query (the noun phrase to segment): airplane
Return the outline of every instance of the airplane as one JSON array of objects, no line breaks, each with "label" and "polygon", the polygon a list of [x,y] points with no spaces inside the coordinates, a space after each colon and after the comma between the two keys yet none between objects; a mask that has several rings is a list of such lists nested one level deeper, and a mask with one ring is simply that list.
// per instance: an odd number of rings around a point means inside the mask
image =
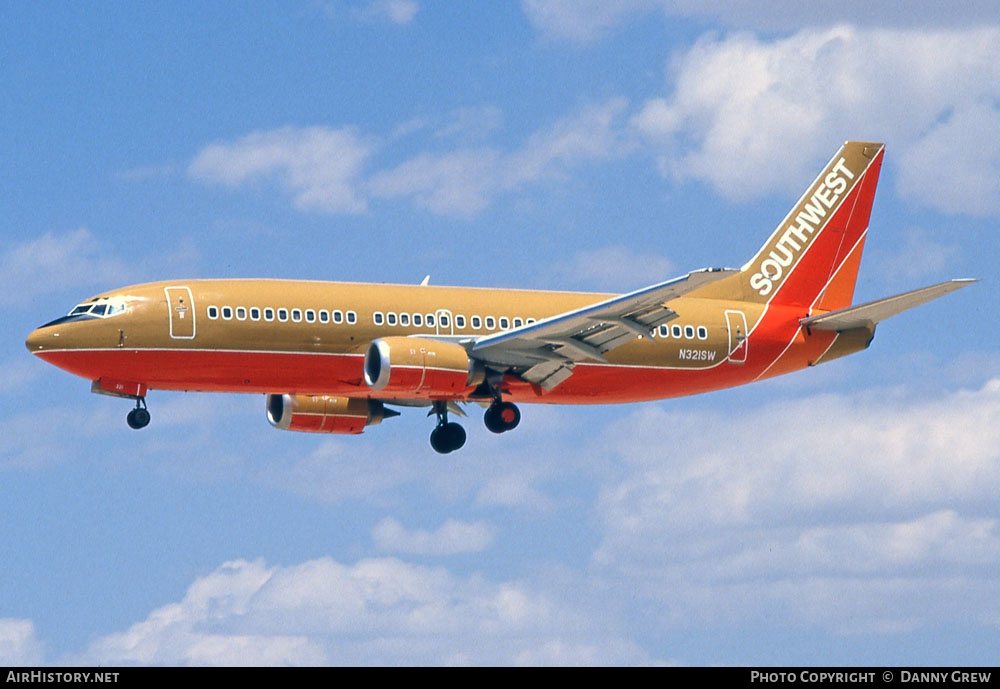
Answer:
[{"label": "airplane", "polygon": [[354,435],[400,413],[395,407],[426,407],[437,418],[429,443],[440,454],[462,448],[467,434],[448,414],[465,415],[458,403],[476,402],[485,407],[484,424],[494,434],[514,430],[521,418],[518,403],[585,404],[634,402],[677,397],[745,384],[831,361],[868,348],[880,321],[977,281],[953,280],[860,305],[851,305],[885,147],[881,143],[848,141],[840,148],[755,256],[740,269],[708,268],[624,294],[430,286],[331,282],[262,279],[180,280],[135,285],[99,294],[32,332],[25,343],[30,353],[91,382],[91,391],[135,401],[126,423],[137,430],[151,422],[145,399],[149,390],[264,393],[267,420],[277,429]]}]

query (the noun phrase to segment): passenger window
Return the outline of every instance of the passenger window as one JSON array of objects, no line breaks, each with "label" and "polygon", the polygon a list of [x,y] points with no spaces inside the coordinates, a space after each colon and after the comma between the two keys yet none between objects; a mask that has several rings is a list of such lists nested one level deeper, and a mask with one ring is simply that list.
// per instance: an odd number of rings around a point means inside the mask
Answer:
[{"label": "passenger window", "polygon": [[299,309],[292,309],[291,318],[293,322],[300,322],[302,319],[302,311]]},{"label": "passenger window", "polygon": [[288,310],[285,308],[279,308],[277,312],[279,322],[286,322],[288,319]]},{"label": "passenger window", "polygon": [[432,314],[426,314],[425,320],[427,327],[434,327],[435,323],[435,316]]},{"label": "passenger window", "polygon": [[255,321],[259,321],[261,316],[261,310],[257,307],[251,307],[250,312],[250,316],[251,320]]},{"label": "passenger window", "polygon": [[695,335],[694,327],[689,325],[684,328],[685,339],[693,339]]},{"label": "passenger window", "polygon": [[509,319],[506,317],[502,317],[499,319],[500,329],[503,330],[508,330],[510,325]]},{"label": "passenger window", "polygon": [[376,326],[382,326],[384,323],[384,314],[381,312],[375,312],[373,315],[373,321]]},{"label": "passenger window", "polygon": [[214,306],[209,306],[207,310],[207,314],[209,319],[213,320],[217,319],[219,314],[218,311],[218,307],[213,305]]},{"label": "passenger window", "polygon": [[671,329],[671,333],[672,337],[678,339],[682,337],[682,331],[681,326],[677,325],[673,325]]},{"label": "passenger window", "polygon": [[233,309],[229,306],[224,306],[222,309],[222,313],[223,319],[228,320],[232,319],[233,314]]},{"label": "passenger window", "polygon": [[526,320],[526,324],[531,325],[529,324],[534,324],[536,321],[537,320],[533,318],[529,318]]},{"label": "passenger window", "polygon": [[522,319],[520,318],[514,318],[513,321],[513,326],[514,328],[518,328],[522,327],[523,323]]},{"label": "passenger window", "polygon": [[439,321],[440,327],[445,328],[449,327],[449,317],[445,314],[440,314]]},{"label": "passenger window", "polygon": [[269,322],[273,321],[275,316],[275,310],[271,307],[266,307],[264,310],[264,319]]},{"label": "passenger window", "polygon": [[397,316],[395,312],[390,312],[386,314],[386,321],[389,326],[395,326],[397,323]]},{"label": "passenger window", "polygon": [[328,311],[324,310],[318,311],[319,321],[324,324],[329,322],[329,315]]},{"label": "passenger window", "polygon": [[464,315],[455,315],[455,324],[457,328],[464,329],[466,326],[466,320]]},{"label": "passenger window", "polygon": [[413,325],[418,327],[422,325],[423,321],[422,314],[416,313],[412,315],[413,321]]},{"label": "passenger window", "polygon": [[471,327],[476,330],[481,329],[482,323],[480,316],[476,315],[471,317]]},{"label": "passenger window", "polygon": [[343,314],[340,310],[336,310],[332,312],[333,323],[338,324],[343,323]]},{"label": "passenger window", "polygon": [[241,321],[246,320],[247,314],[247,309],[241,306],[236,308],[236,318]]},{"label": "passenger window", "polygon": [[410,317],[408,313],[399,313],[399,321],[400,325],[405,327],[409,325]]},{"label": "passenger window", "polygon": [[698,326],[697,333],[698,339],[702,340],[706,340],[708,336],[708,332],[706,326]]},{"label": "passenger window", "polygon": [[485,326],[487,330],[494,330],[496,325],[495,319],[491,316],[487,316],[485,319]]},{"label": "passenger window", "polygon": [[355,324],[357,321],[357,316],[356,312],[352,311],[348,311],[346,315],[346,319],[348,324]]},{"label": "passenger window", "polygon": [[311,323],[315,322],[316,318],[315,311],[311,309],[307,309],[305,312],[305,318],[306,322]]}]

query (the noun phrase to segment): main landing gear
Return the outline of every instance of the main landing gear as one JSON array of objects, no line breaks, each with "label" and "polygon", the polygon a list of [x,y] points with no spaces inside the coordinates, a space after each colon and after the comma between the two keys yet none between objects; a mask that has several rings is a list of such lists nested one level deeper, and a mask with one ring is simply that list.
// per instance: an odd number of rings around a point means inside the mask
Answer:
[{"label": "main landing gear", "polygon": [[489,431],[499,434],[514,429],[519,423],[521,417],[520,412],[517,406],[510,402],[502,402],[498,396],[487,409],[484,415],[484,423]]},{"label": "main landing gear", "polygon": [[[441,454],[446,454],[462,448],[466,441],[466,433],[463,427],[457,423],[448,421],[448,401],[433,401],[431,413],[436,414],[438,421],[430,436],[430,444],[435,451]],[[484,424],[491,432],[499,434],[512,430],[518,426],[521,416],[519,409],[514,403],[502,401],[499,386],[491,385],[489,390],[483,390],[479,396],[484,397],[491,396],[492,400],[484,415]]]},{"label": "main landing gear", "polygon": [[430,444],[435,451],[441,454],[446,454],[459,449],[466,443],[466,432],[460,424],[453,422],[448,422],[447,418],[448,410],[446,401],[434,401],[433,406],[433,411],[437,416],[437,424],[430,436]]},{"label": "main landing gear", "polygon": [[127,423],[130,428],[137,430],[146,427],[150,421],[150,414],[147,409],[144,397],[136,397],[136,407],[127,414]]}]

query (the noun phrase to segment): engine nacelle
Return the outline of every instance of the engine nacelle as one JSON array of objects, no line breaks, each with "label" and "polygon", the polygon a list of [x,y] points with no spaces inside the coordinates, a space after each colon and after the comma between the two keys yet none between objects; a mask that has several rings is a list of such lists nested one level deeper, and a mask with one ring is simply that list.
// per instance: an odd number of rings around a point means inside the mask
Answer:
[{"label": "engine nacelle", "polygon": [[385,408],[381,402],[364,398],[355,398],[323,396],[269,394],[266,401],[267,419],[272,426],[279,429],[307,432],[326,433],[360,434],[366,426],[379,424],[384,418],[397,416],[398,412]]},{"label": "engine nacelle", "polygon": [[364,362],[364,380],[372,390],[388,393],[416,394],[429,396],[437,394],[448,395],[459,394],[479,385],[485,379],[485,370],[480,362],[470,359],[462,345],[425,338],[396,337],[377,338],[369,345]]}]

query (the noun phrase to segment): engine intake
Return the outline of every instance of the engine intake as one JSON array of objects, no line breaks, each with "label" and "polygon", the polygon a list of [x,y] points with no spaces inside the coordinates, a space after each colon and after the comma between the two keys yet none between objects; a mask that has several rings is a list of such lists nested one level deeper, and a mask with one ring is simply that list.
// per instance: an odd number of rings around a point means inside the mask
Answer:
[{"label": "engine intake", "polygon": [[273,427],[284,430],[323,433],[360,434],[366,426],[379,424],[383,419],[399,415],[399,412],[385,408],[381,401],[362,398],[277,394],[269,394],[266,401],[267,419]]},{"label": "engine intake", "polygon": [[472,359],[461,345],[424,338],[396,337],[387,337],[374,340],[368,347],[364,362],[364,380],[371,389],[380,392],[431,395],[451,395],[465,392],[481,383],[485,376],[485,370],[480,362]]}]

